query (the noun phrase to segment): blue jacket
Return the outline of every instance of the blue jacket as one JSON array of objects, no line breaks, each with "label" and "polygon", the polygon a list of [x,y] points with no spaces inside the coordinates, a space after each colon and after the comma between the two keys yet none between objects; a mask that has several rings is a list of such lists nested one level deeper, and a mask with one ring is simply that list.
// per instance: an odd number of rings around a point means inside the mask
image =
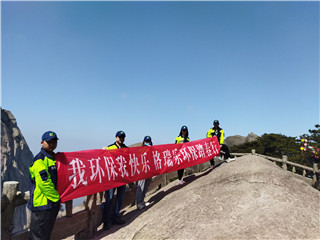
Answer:
[{"label": "blue jacket", "polygon": [[39,211],[51,209],[55,206],[60,203],[60,197],[57,191],[57,174],[56,161],[52,155],[48,154],[43,148],[35,157],[29,168],[30,176],[31,180],[30,187],[30,200],[28,203],[28,208],[32,211]]}]

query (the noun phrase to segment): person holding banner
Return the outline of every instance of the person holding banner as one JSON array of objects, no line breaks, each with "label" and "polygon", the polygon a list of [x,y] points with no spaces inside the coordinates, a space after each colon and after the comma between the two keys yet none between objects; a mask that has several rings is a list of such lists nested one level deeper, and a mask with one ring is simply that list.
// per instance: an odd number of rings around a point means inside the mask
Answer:
[{"label": "person holding banner", "polygon": [[[207,133],[207,138],[215,136],[217,137],[220,145],[220,149],[225,152],[225,159],[229,159],[230,157],[229,148],[224,144],[224,131],[223,129],[219,127],[219,122],[218,120],[214,120],[213,124],[214,126],[212,129],[211,127]],[[211,165],[210,169],[213,169],[215,164],[213,159],[210,160]]]},{"label": "person holding banner", "polygon": [[28,203],[28,207],[31,211],[30,235],[28,239],[34,239],[49,240],[52,232],[56,217],[60,209],[60,197],[57,191],[57,177],[58,177],[54,150],[56,149],[58,137],[53,131],[48,131],[43,134],[41,143],[42,147],[40,152],[35,156],[29,168],[31,180],[30,189],[30,199]]},{"label": "person holding banner", "polygon": [[[137,183],[136,197],[136,201],[137,209],[141,210],[150,204],[149,202],[145,202],[144,199],[149,186],[152,180],[152,178],[148,178],[148,179],[139,180]],[[143,141],[142,146],[151,146],[153,145],[152,140],[150,136],[145,136]]]},{"label": "person holding banner", "polygon": [[[188,130],[187,126],[182,126],[178,137],[176,139],[175,143],[177,144],[181,143],[190,142],[190,140],[188,136]],[[182,185],[186,182],[181,178],[183,177],[184,169],[179,169],[177,172],[179,181],[179,185]]]},{"label": "person holding banner", "polygon": [[[120,212],[125,192],[126,186],[127,185],[124,185],[119,187],[112,189],[107,190],[105,193],[106,202],[105,203],[103,213],[103,222],[104,224],[103,229],[106,230],[110,229],[111,225],[111,224],[115,224],[120,225],[125,224],[125,222],[120,216]],[[115,136],[116,137],[116,141],[112,144],[107,147],[102,148],[105,150],[117,149],[122,148],[127,148],[127,147],[124,143],[126,135],[123,131],[118,131]],[[115,205],[112,215],[111,214],[111,208],[114,197],[115,190],[117,190],[117,193]]]}]

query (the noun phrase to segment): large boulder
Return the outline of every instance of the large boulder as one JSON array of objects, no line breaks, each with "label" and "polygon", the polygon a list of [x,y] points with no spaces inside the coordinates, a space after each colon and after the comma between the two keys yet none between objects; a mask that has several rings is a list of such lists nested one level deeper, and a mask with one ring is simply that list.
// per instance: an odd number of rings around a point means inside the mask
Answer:
[{"label": "large boulder", "polygon": [[225,163],[220,166],[197,177],[182,187],[175,185],[168,185],[149,199],[151,205],[145,211],[132,210],[123,216],[128,221],[125,226],[112,228],[108,231],[101,232],[95,239],[319,239],[320,235],[319,221],[320,217],[319,207],[320,203],[320,192],[301,180],[297,179],[289,172],[284,171],[275,164],[260,157],[248,155],[229,163]]},{"label": "large boulder", "polygon": [[254,134],[255,133],[251,133],[246,137],[238,135],[230,136],[225,139],[224,143],[231,147],[238,145],[242,145],[242,144],[254,141],[258,139],[258,135]]},{"label": "large boulder", "polygon": [[230,147],[243,144],[245,143],[245,139],[247,139],[243,136],[239,135],[233,135],[235,136],[230,136],[225,139],[224,143]]},{"label": "large boulder", "polygon": [[[1,190],[4,181],[19,181],[19,191],[24,192],[29,191],[29,166],[33,158],[33,155],[28,146],[18,126],[15,118],[11,112],[6,110],[1,109]],[[19,231],[26,227],[27,223],[26,205],[18,207],[15,211],[14,224],[14,228],[13,232]]]},{"label": "large boulder", "polygon": [[249,134],[248,135],[245,139],[245,143],[252,142],[252,141],[256,141],[257,140],[259,136],[255,134],[252,132]]}]

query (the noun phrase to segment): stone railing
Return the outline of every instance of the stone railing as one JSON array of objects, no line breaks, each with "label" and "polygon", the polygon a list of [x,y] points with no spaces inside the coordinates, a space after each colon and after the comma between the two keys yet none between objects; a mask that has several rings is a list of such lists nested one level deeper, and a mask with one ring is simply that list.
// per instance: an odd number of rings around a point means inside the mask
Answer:
[{"label": "stone railing", "polygon": [[30,197],[29,192],[21,193],[19,190],[18,192],[19,182],[15,181],[8,181],[3,183],[2,195],[1,202],[1,239],[11,239],[11,234],[14,227],[13,224],[13,219],[15,207],[19,206],[23,204],[27,203]]},{"label": "stone railing", "polygon": [[[74,212],[73,204],[72,200],[65,203],[65,216],[57,218],[52,232],[51,239],[63,239],[69,237],[74,236],[74,239],[88,239],[94,236],[102,222],[102,210],[101,205],[104,200],[104,193],[102,192],[96,194],[84,197],[84,208],[77,212]],[[28,239],[28,229],[12,234],[13,227],[13,216],[15,207],[26,204],[30,197],[29,192],[22,193],[18,191],[19,187],[19,182],[13,181],[5,182],[4,181],[1,205],[1,239],[12,240]],[[164,174],[153,177],[147,194],[154,192],[177,178],[177,174],[175,170],[174,172]],[[135,204],[136,185],[132,183],[127,186],[123,203],[123,208]],[[210,167],[210,163],[207,162],[185,169],[185,174],[190,175],[194,173],[202,172],[206,170]]]},{"label": "stone railing", "polygon": [[[254,155],[262,157],[276,163],[276,162],[281,164],[282,168],[287,171],[288,169],[288,165],[292,167],[291,169],[293,169],[291,171],[295,176],[300,178],[314,187],[318,188],[319,184],[319,180],[317,176],[319,176],[320,171],[319,170],[319,165],[316,163],[314,163],[312,168],[307,166],[302,165],[292,162],[288,161],[288,157],[285,155],[282,156],[282,159],[272,157],[260,154],[257,154],[253,148],[251,153],[231,153],[231,155],[237,157],[237,156]],[[308,178],[307,175],[307,171],[313,173],[312,179]],[[303,169],[302,170],[302,175],[298,175],[296,169],[297,168]]]}]

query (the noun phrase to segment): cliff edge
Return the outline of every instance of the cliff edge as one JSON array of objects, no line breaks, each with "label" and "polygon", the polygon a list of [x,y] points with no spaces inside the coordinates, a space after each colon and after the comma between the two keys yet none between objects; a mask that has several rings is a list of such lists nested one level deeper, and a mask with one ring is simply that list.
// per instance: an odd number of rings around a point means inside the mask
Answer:
[{"label": "cliff edge", "polygon": [[[4,181],[19,181],[19,191],[24,192],[29,190],[29,166],[33,158],[33,155],[28,146],[18,126],[15,118],[11,112],[6,110],[1,109],[1,190]],[[19,231],[26,227],[27,223],[26,205],[17,207],[15,211],[14,222],[14,228],[13,232]]]}]

